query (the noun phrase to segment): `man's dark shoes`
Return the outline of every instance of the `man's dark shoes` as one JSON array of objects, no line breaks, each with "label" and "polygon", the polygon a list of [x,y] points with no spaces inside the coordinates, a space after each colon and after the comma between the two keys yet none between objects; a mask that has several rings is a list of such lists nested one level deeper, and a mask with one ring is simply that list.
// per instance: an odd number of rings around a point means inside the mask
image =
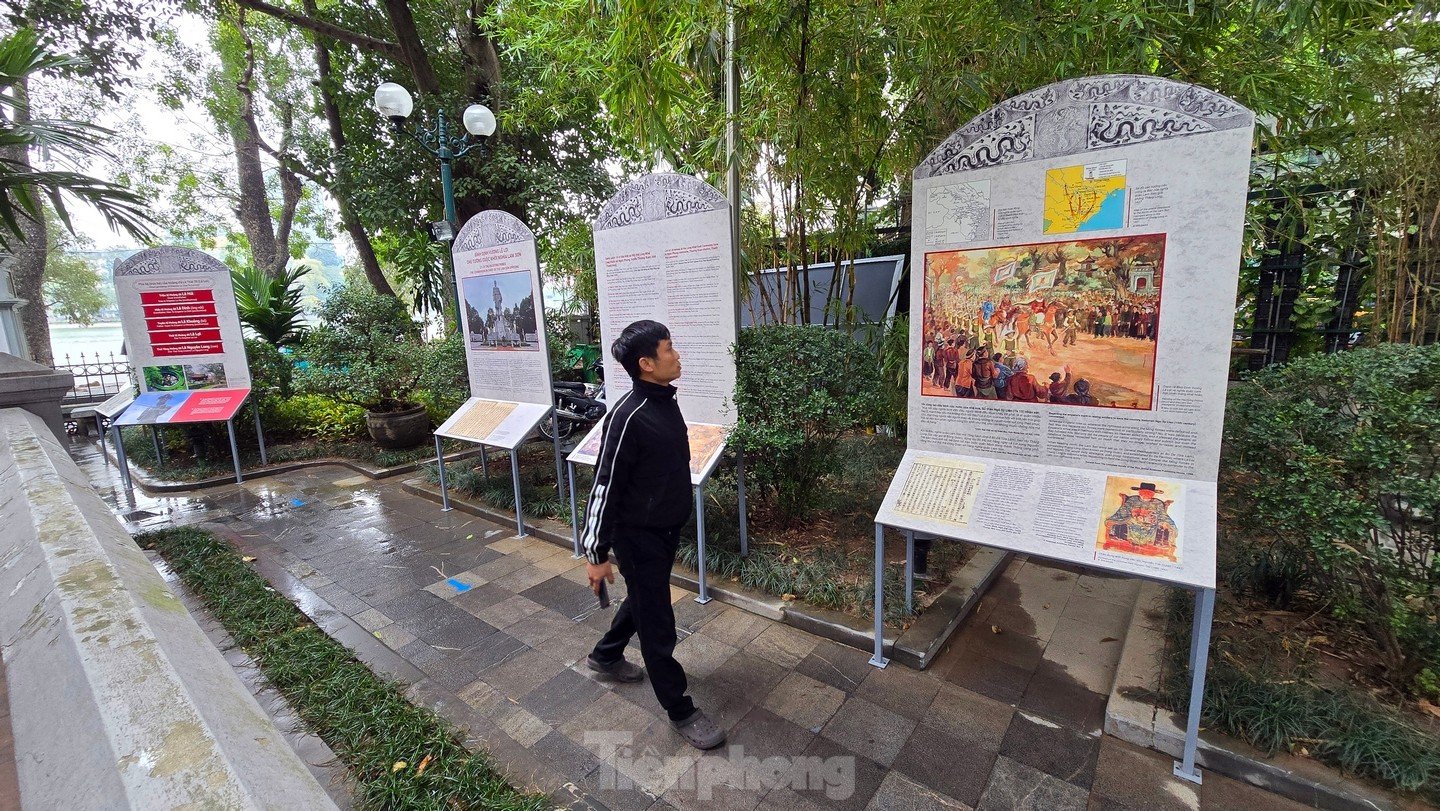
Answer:
[{"label": "man's dark shoes", "polygon": [[596,672],[601,680],[614,681],[626,683],[636,683],[644,680],[645,674],[641,667],[623,659],[613,664],[606,664],[598,661],[592,656],[587,657],[587,664],[590,670]]},{"label": "man's dark shoes", "polygon": [[681,721],[671,721],[677,730],[688,743],[700,750],[709,750],[720,746],[726,742],[726,733],[700,710],[696,709],[690,716]]}]

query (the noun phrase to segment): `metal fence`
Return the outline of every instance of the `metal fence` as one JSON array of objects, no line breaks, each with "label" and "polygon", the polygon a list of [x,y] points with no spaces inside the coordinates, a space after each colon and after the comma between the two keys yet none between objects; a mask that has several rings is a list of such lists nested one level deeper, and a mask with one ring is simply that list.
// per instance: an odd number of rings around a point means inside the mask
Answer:
[{"label": "metal fence", "polygon": [[56,358],[54,366],[58,370],[71,372],[74,376],[74,385],[61,401],[62,408],[68,409],[75,406],[101,402],[133,385],[130,366],[125,355],[116,356],[113,352],[106,355],[81,353],[77,356],[65,355]]}]

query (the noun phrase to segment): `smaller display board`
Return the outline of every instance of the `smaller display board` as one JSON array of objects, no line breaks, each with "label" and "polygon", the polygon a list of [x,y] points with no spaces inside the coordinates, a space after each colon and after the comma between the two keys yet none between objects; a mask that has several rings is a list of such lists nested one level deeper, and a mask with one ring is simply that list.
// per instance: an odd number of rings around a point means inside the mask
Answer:
[{"label": "smaller display board", "polygon": [[550,406],[532,403],[522,403],[471,397],[434,432],[437,436],[467,441],[512,450],[522,443],[550,413]]},{"label": "smaller display board", "polygon": [[116,266],[113,276],[128,356],[134,368],[141,392],[165,392],[249,388],[251,381],[229,268],[217,259],[194,249],[169,246],[143,250]]},{"label": "smaller display board", "polygon": [[217,389],[202,391],[153,391],[141,393],[113,423],[120,426],[145,425],[165,425],[207,422],[227,422],[234,418],[251,390],[247,388],[237,389]]},{"label": "smaller display board", "polygon": [[[690,449],[690,472],[692,486],[699,486],[707,480],[717,465],[732,429],[727,426],[706,423],[686,422]],[[597,463],[601,445],[603,421],[594,426],[567,458],[572,463],[593,466]]]},{"label": "smaller display board", "polygon": [[103,402],[95,406],[94,410],[96,415],[106,420],[113,420],[122,413],[136,398],[134,387],[129,387],[122,391],[112,396]]},{"label": "smaller display board", "polygon": [[1114,571],[1209,588],[1214,586],[1216,483],[1208,481],[1073,468],[911,449],[905,453],[879,512],[883,524],[944,537],[962,537],[975,542]]}]

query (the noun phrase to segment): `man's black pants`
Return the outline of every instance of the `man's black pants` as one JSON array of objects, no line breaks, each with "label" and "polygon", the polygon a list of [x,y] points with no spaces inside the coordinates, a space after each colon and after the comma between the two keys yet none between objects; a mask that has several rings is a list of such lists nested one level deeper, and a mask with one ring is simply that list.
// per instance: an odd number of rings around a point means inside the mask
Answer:
[{"label": "man's black pants", "polygon": [[687,694],[687,679],[683,669],[673,656],[677,640],[669,579],[678,546],[679,530],[661,531],[626,527],[617,534],[615,552],[620,571],[626,583],[627,596],[619,608],[610,628],[593,650],[592,655],[601,664],[613,664],[620,660],[632,635],[638,633],[642,658],[657,698],[673,722],[682,720],[694,712],[694,704]]}]

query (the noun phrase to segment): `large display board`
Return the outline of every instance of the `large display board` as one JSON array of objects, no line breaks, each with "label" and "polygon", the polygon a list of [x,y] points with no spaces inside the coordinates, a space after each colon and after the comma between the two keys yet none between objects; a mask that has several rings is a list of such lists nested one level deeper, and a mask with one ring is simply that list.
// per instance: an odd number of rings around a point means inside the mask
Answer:
[{"label": "large display board", "polygon": [[722,194],[704,182],[683,174],[663,173],[643,176],[622,188],[604,207],[593,224],[602,346],[607,350],[604,354],[607,404],[613,406],[631,387],[630,377],[607,351],[624,327],[640,319],[653,319],[669,326],[674,344],[682,356],[683,375],[676,385],[682,413],[693,422],[729,426],[736,422],[732,400],[736,373],[731,347],[736,343],[735,292],[729,206]]},{"label": "large display board", "polygon": [[116,266],[113,275],[128,357],[135,370],[140,392],[180,392],[192,390],[249,388],[251,384],[229,267],[200,251],[179,247],[160,247],[143,250]]},{"label": "large display board", "polygon": [[1215,492],[1254,114],[1233,101],[1199,87],[1152,77],[1113,75],[1059,82],[1002,102],[957,131],[915,169],[913,195],[909,447],[876,521],[1200,587],[1214,586]]},{"label": "large display board", "polygon": [[541,281],[534,235],[520,219],[500,210],[485,210],[467,220],[451,246],[459,302],[463,310],[462,325],[471,397],[436,431],[437,435],[513,449],[525,439],[552,407],[552,391]]}]

